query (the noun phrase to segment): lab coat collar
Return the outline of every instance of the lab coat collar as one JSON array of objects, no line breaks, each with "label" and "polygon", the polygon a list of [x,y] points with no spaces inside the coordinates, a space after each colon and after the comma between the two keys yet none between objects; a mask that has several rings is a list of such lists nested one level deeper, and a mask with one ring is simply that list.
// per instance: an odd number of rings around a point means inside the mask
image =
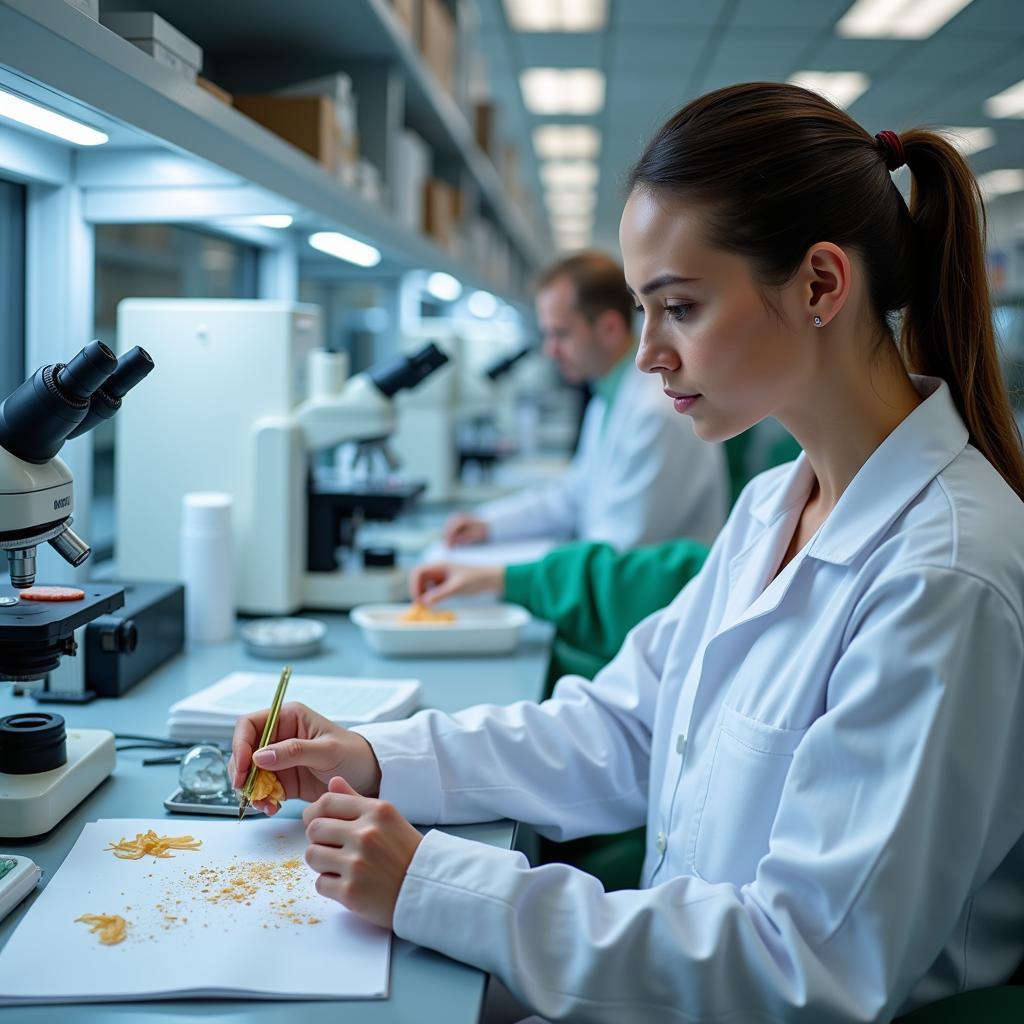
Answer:
[{"label": "lab coat collar", "polygon": [[[849,564],[887,528],[925,487],[963,451],[969,440],[968,430],[954,404],[947,384],[939,378],[911,375],[911,380],[924,401],[900,423],[869,458],[851,482],[807,549],[807,556],[835,564]],[[805,453],[801,453],[788,476],[751,509],[758,521],[768,524],[803,496],[809,494],[811,469]]]}]

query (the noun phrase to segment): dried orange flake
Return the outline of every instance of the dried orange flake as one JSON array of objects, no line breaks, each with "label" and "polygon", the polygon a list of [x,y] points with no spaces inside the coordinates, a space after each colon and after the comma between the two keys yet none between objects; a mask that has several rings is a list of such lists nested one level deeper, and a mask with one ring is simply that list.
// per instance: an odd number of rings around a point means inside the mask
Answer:
[{"label": "dried orange flake", "polygon": [[202,844],[201,840],[195,840],[191,835],[175,836],[159,836],[151,829],[144,833],[138,833],[134,840],[122,839],[116,843],[112,843],[106,848],[122,859],[139,859],[148,854],[154,857],[166,859],[173,856],[168,850],[198,850]]},{"label": "dried orange flake", "polygon": [[452,623],[457,619],[454,611],[431,609],[419,603],[414,603],[404,612],[398,616],[398,621],[403,623],[434,624]]},{"label": "dried orange flake", "polygon": [[111,945],[117,944],[123,941],[126,935],[127,921],[119,915],[91,914],[85,914],[76,919],[76,923],[80,922],[89,925],[91,933],[98,934],[99,940],[102,944]]},{"label": "dried orange flake", "polygon": [[285,795],[283,787],[274,772],[258,768],[254,782],[252,794],[252,801],[269,800],[279,805],[284,801]]}]

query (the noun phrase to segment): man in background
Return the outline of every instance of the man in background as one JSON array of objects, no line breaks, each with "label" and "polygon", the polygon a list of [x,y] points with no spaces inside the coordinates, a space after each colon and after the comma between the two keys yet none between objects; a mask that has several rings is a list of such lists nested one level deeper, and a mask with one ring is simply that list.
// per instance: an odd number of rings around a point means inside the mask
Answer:
[{"label": "man in background", "polygon": [[532,539],[605,541],[622,550],[680,537],[711,543],[726,519],[728,496],[726,465],[721,446],[698,439],[688,418],[676,413],[656,376],[642,374],[634,365],[637,345],[631,330],[633,306],[620,265],[604,254],[592,252],[571,256],[550,266],[539,278],[536,305],[545,355],[554,360],[568,383],[589,383],[594,394],[586,410],[575,455],[561,479],[481,506],[474,514],[456,513],[445,525],[445,540],[450,546]]}]

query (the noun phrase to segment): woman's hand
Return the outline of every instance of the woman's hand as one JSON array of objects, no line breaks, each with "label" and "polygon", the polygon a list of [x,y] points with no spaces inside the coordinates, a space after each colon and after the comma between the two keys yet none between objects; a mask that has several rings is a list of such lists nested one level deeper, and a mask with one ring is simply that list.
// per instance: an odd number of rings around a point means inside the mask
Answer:
[{"label": "woman's hand", "polygon": [[342,777],[332,777],[326,793],[304,810],[303,819],[309,844],[304,859],[317,874],[316,889],[322,895],[335,900],[362,917],[382,927],[392,928],[395,905],[409,865],[422,839],[422,835],[389,803],[359,795]]},{"label": "woman's hand", "polygon": [[452,516],[445,524],[443,534],[445,543],[451,547],[480,543],[488,539],[489,533],[489,526],[484,520],[465,514],[461,513]]},{"label": "woman's hand", "polygon": [[455,596],[489,592],[500,594],[504,591],[505,568],[500,566],[492,567],[469,566],[450,563],[437,563],[416,567],[410,577],[410,592],[413,600],[425,606],[431,606],[444,599]]},{"label": "woman's hand", "polygon": [[[376,796],[379,792],[381,772],[371,745],[362,736],[337,725],[300,703],[282,704],[277,724],[275,741],[254,754],[268,715],[267,709],[240,718],[236,724],[228,770],[234,788],[243,787],[252,760],[260,767],[274,772],[283,786],[286,799],[297,798],[312,802],[325,795],[331,777],[343,775],[365,796]],[[268,814],[276,813],[277,805],[270,801],[258,801],[253,805]]]}]

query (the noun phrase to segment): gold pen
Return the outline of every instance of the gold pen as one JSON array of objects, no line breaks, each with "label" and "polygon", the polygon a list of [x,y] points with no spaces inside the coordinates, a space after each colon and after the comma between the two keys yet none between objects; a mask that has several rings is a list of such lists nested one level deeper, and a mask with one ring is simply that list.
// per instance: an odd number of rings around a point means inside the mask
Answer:
[{"label": "gold pen", "polygon": [[[262,749],[271,742],[275,731],[280,709],[292,671],[290,666],[285,666],[282,671],[265,724],[261,738],[256,750]],[[243,819],[246,809],[251,805],[254,786],[259,768],[253,760],[241,791],[239,810],[239,823]]]}]

